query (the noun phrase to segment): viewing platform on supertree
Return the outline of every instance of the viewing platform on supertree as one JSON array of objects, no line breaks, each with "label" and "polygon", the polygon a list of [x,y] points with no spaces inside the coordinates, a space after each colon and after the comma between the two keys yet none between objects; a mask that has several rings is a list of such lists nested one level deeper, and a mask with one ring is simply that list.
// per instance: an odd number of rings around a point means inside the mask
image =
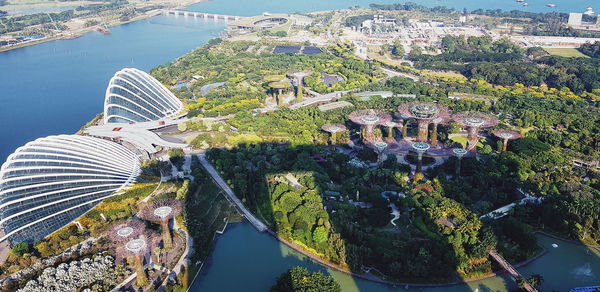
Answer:
[{"label": "viewing platform on supertree", "polygon": [[453,120],[462,126],[467,128],[467,149],[471,150],[475,148],[477,144],[479,131],[482,129],[492,127],[497,125],[498,121],[496,117],[492,115],[479,112],[463,112],[452,115]]},{"label": "viewing platform on supertree", "polygon": [[337,133],[340,133],[346,131],[347,129],[345,125],[338,123],[334,123],[332,124],[326,124],[321,127],[322,130],[330,134],[330,144],[334,146],[334,148],[337,141]]},{"label": "viewing platform on supertree", "polygon": [[392,120],[392,118],[390,114],[384,112],[371,109],[366,109],[364,110],[358,110],[353,112],[349,115],[349,119],[353,122],[361,126],[362,138],[363,142],[374,139],[374,128],[380,125],[384,125]]},{"label": "viewing platform on supertree", "polygon": [[492,133],[497,137],[503,140],[502,152],[505,152],[507,149],[507,147],[509,140],[515,140],[521,138],[521,134],[518,132],[510,130],[497,130]]},{"label": "viewing platform on supertree", "polygon": [[[437,125],[450,119],[450,110],[445,106],[430,102],[410,102],[399,106],[398,110],[400,114],[408,119],[414,119],[417,121],[418,129],[418,134],[417,141],[422,142],[427,142],[428,138],[428,130],[429,124],[433,122],[435,126],[434,131],[437,131]],[[437,132],[434,135],[435,140],[437,140]],[[435,143],[437,146],[437,141]]]}]

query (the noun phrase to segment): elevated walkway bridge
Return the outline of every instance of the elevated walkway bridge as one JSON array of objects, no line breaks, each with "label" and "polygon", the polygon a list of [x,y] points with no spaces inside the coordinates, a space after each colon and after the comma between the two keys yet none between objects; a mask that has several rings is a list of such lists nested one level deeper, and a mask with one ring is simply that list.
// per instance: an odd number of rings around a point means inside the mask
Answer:
[{"label": "elevated walkway bridge", "polygon": [[[510,275],[516,279],[519,278],[524,278],[516,269],[499,254],[496,251],[492,250],[488,252],[505,270],[509,272]],[[530,292],[537,292],[539,291],[528,283],[525,283],[522,288],[527,291]]]}]

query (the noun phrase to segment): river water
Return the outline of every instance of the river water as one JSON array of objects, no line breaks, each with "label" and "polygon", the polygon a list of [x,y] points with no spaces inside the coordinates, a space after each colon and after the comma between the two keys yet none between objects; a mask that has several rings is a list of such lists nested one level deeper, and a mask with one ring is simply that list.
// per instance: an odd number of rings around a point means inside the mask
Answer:
[{"label": "river water", "polygon": [[[73,133],[102,110],[104,92],[109,79],[118,70],[125,67],[135,67],[147,71],[156,66],[172,60],[205,43],[224,29],[224,23],[187,17],[159,16],[153,18],[111,28],[112,34],[89,33],[78,39],[54,41],[6,52],[0,53],[0,156],[0,163],[18,147],[31,140],[49,135]],[[219,237],[211,258],[193,284],[192,291],[266,291],[274,282],[276,277],[286,269],[299,265],[332,274],[342,285],[345,291],[391,291],[393,288],[354,278],[338,272],[327,270],[293,251],[267,235],[258,233],[249,224],[236,224],[230,226],[225,234]],[[598,255],[593,255],[585,248],[563,243],[556,250],[549,247],[553,241],[542,236],[539,241],[551,252],[520,270],[523,274],[540,273],[547,280],[543,288],[564,291],[574,286],[589,285],[600,282],[600,264]],[[393,1],[357,0],[313,0],[291,1],[255,0],[216,0],[190,6],[188,10],[247,16],[266,12],[303,12],[342,8],[357,5],[367,7],[370,2],[389,3]],[[490,0],[483,2],[468,0],[412,0],[418,3],[431,6],[440,5],[462,9],[488,8],[521,9],[520,5],[511,0]],[[591,0],[530,0],[529,11],[581,11],[588,6],[594,7]],[[515,286],[502,278],[493,278],[472,284],[440,289],[436,291],[505,291]],[[552,9],[544,6],[549,1],[556,3],[557,7]]]},{"label": "river water", "polygon": [[[275,240],[270,235],[257,232],[249,223],[231,224],[225,233],[217,239],[214,250],[203,269],[194,281],[189,291],[268,291],[282,272],[295,266],[300,265],[312,270],[332,275],[340,284],[344,291],[406,291],[404,287],[393,287],[351,277],[343,273],[327,269]],[[584,247],[559,241],[543,236],[537,236],[540,245],[550,252],[526,266],[518,269],[525,277],[539,272],[545,279],[540,291],[566,291],[577,286],[588,286],[600,283],[600,254],[591,251]],[[412,288],[408,291],[509,291],[517,288],[513,280],[506,277],[496,277],[471,283],[440,288]],[[552,243],[557,243],[559,248],[553,248]]]}]

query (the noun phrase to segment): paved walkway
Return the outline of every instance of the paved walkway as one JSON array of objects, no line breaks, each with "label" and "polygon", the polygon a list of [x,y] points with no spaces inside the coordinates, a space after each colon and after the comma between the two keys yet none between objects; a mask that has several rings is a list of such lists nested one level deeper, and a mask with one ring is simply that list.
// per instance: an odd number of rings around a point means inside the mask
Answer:
[{"label": "paved walkway", "polygon": [[198,154],[200,162],[210,175],[217,184],[225,193],[237,207],[248,220],[258,231],[263,232],[268,230],[267,226],[252,214],[237,197],[232,190],[221,177],[217,171],[207,159],[206,160],[205,154]]}]

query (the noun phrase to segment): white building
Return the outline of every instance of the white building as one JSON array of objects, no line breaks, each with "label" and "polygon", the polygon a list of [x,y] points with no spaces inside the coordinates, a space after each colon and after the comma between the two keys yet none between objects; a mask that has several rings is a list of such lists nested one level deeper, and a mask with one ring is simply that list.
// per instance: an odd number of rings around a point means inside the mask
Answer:
[{"label": "white building", "polygon": [[569,13],[568,25],[579,26],[582,24],[582,20],[583,14],[581,13]]}]

